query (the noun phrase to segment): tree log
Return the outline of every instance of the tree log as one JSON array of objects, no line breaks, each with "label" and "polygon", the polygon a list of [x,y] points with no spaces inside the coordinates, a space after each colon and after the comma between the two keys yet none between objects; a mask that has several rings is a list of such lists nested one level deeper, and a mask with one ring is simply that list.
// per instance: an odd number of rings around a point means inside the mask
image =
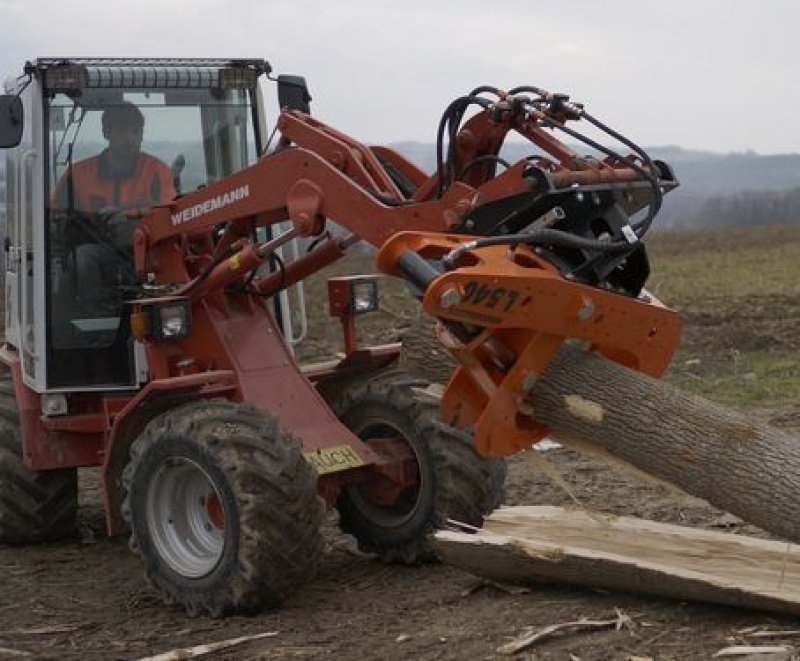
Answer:
[{"label": "tree log", "polygon": [[604,449],[609,454],[710,503],[770,532],[794,541],[800,541],[800,439],[745,415],[675,388],[663,382],[623,367],[567,343],[561,349],[535,384],[526,401],[533,407],[535,420],[551,427],[555,435],[567,445],[573,440]]},{"label": "tree log", "polygon": [[790,613],[800,615],[800,550],[783,542],[660,523],[629,517],[619,517],[556,507],[502,507],[486,519],[484,529],[473,534],[446,530],[436,532],[433,545],[444,561],[495,581],[511,583],[567,583]]},{"label": "tree log", "polygon": [[[556,438],[571,449],[605,454],[608,458],[632,466],[650,477],[675,486],[776,535],[800,542],[800,439],[757,420],[587,352],[566,342],[537,382],[527,399],[537,421],[550,426]],[[446,382],[456,363],[435,338],[432,319],[422,316],[403,337],[406,368],[437,382]]]},{"label": "tree log", "polygon": [[409,327],[405,330],[401,337],[403,348],[402,360],[404,368],[411,373],[429,380],[435,383],[446,383],[458,365],[448,350],[443,347],[436,338],[435,331],[436,320],[422,312],[418,317],[412,320]]}]

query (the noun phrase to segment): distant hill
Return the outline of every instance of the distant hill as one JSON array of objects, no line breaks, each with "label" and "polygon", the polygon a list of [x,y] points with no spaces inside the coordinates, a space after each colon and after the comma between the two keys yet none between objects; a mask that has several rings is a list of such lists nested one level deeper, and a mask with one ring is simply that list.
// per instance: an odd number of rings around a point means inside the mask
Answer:
[{"label": "distant hill", "polygon": [[[793,203],[793,198],[800,198],[800,154],[778,155],[760,155],[753,152],[721,154],[672,146],[646,148],[653,158],[667,162],[675,171],[681,186],[666,196],[656,226],[665,229],[687,229],[692,227],[737,225],[748,224],[747,219],[738,215],[734,218],[712,217],[715,212],[731,213],[735,208],[738,213],[746,213],[744,207],[759,206],[758,217],[770,216],[774,224],[800,222],[800,208]],[[435,168],[435,147],[433,143],[399,142],[390,145],[429,173]],[[503,156],[513,162],[531,153],[528,145],[520,142],[510,142],[504,147]],[[754,218],[753,223],[763,224]],[[580,153],[585,153],[579,148],[575,149]]]},{"label": "distant hill", "polygon": [[[800,154],[774,155],[760,155],[753,152],[722,154],[669,146],[647,149],[654,158],[665,161],[672,166],[680,183],[679,188],[667,195],[655,227],[663,229],[686,229],[700,227],[718,227],[754,224],[779,224],[800,222]],[[411,142],[398,142],[390,145],[430,174],[435,168],[435,147],[433,143]],[[510,142],[504,147],[503,156],[514,162],[530,152],[526,143]],[[0,153],[0,224],[5,219],[5,158]],[[188,166],[184,176],[187,191],[191,189],[191,180],[202,180],[201,173],[189,172]],[[181,150],[173,145],[164,153],[175,154]]]}]

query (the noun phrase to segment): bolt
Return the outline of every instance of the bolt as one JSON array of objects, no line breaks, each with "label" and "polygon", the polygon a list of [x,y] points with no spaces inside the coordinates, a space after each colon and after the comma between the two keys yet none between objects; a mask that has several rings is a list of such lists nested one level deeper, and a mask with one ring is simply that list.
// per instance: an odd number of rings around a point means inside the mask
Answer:
[{"label": "bolt", "polygon": [[594,312],[594,306],[593,302],[589,299],[584,299],[582,306],[578,309],[577,313],[577,317],[580,321],[584,322],[589,320],[593,316]]},{"label": "bolt", "polygon": [[517,408],[520,413],[527,416],[531,418],[535,418],[535,412],[533,406],[521,397],[517,398]]},{"label": "bolt", "polygon": [[536,383],[538,378],[536,374],[531,372],[526,373],[521,382],[521,387],[524,392],[528,392],[532,390]]},{"label": "bolt", "polygon": [[450,308],[461,302],[461,296],[455,287],[451,287],[442,292],[439,299],[440,306],[444,308]]}]

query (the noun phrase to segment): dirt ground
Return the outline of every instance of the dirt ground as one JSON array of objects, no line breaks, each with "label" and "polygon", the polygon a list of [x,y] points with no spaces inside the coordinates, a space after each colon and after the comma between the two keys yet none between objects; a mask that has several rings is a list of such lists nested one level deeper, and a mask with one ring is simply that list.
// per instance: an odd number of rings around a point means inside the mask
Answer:
[{"label": "dirt ground", "polygon": [[[82,472],[80,538],[56,544],[18,548],[0,546],[0,658],[73,659],[136,659],[177,648],[259,633],[275,634],[203,658],[221,659],[485,659],[498,657],[497,648],[531,628],[584,618],[606,620],[620,611],[633,619],[632,628],[565,635],[548,640],[520,656],[533,659],[709,659],[718,649],[737,644],[800,644],[800,636],[790,633],[770,638],[754,637],[753,632],[799,630],[800,621],[767,613],[610,592],[540,585],[521,590],[484,583],[471,575],[443,565],[412,567],[384,565],[357,551],[354,542],[337,531],[335,513],[330,513],[326,525],[327,550],[317,578],[279,610],[221,620],[193,618],[165,605],[144,579],[140,560],[129,551],[126,540],[105,538],[94,472]],[[688,496],[681,496],[621,474],[596,461],[560,449],[545,454],[568,486],[568,491],[541,472],[526,454],[510,459],[506,504],[581,504],[604,511],[751,533],[758,531]],[[778,305],[751,305],[744,316],[740,299],[719,299],[714,305],[685,303],[689,326],[683,357],[694,354],[723,355],[730,343],[752,340],[753,328],[774,329],[772,341],[797,342],[798,332],[785,321],[800,318],[800,298],[788,295]],[[402,293],[390,288],[382,316],[367,324],[367,335],[382,340],[393,339],[409,320]],[[301,355],[308,360],[336,351],[336,324],[324,323],[325,305],[311,295],[312,326],[326,331],[310,340]],[[752,411],[779,426],[800,432],[800,407],[766,401]],[[779,316],[779,327],[769,321]]]}]

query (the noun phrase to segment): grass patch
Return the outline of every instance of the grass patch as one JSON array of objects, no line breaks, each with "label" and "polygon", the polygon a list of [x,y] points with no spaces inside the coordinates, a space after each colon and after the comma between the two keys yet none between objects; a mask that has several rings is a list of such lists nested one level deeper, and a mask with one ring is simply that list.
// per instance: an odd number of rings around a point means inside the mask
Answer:
[{"label": "grass patch", "polygon": [[711,232],[689,232],[655,236],[648,244],[652,272],[648,288],[668,303],[679,306],[699,297],[715,296],[734,297],[781,294],[800,294],[800,226],[757,228]]},{"label": "grass patch", "polygon": [[666,381],[681,389],[736,408],[797,407],[800,400],[800,360],[796,354],[771,351],[744,351],[732,350],[726,353],[697,356],[681,350],[676,356],[665,377]]}]

